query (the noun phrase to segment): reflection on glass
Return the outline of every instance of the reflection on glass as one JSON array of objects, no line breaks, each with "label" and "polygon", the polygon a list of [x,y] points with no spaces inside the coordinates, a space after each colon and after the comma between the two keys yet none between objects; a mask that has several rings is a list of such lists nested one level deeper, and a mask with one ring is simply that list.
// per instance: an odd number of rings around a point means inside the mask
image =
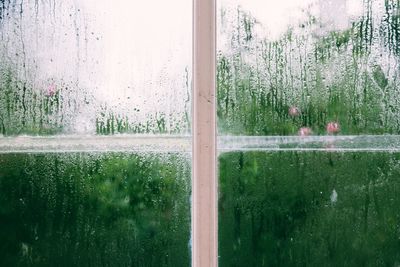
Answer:
[{"label": "reflection on glass", "polygon": [[222,154],[219,159],[220,186],[219,205],[219,246],[220,266],[396,266],[400,263],[400,154],[384,152],[343,152],[339,151],[307,152],[294,150],[285,152],[234,152]]},{"label": "reflection on glass", "polygon": [[400,42],[400,3],[394,0],[383,1],[367,0],[344,0],[270,1],[220,0],[218,16],[219,33],[218,38],[218,109],[219,129],[221,133],[239,135],[273,135],[380,134],[385,133],[396,134],[400,132],[399,78]]},{"label": "reflection on glass", "polygon": [[75,153],[63,154],[0,154],[0,266],[174,266],[190,266],[189,240],[190,234],[190,209],[189,205],[190,185],[190,165],[188,155],[172,153],[143,155],[115,153]]}]

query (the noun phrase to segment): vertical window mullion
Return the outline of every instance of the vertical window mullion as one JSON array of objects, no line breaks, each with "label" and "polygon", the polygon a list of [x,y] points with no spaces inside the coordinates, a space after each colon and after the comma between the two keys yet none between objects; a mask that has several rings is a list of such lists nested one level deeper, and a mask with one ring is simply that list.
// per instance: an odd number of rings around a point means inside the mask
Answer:
[{"label": "vertical window mullion", "polygon": [[193,0],[193,103],[193,127],[192,131],[193,139],[193,166],[192,189],[192,266],[197,267],[217,267],[217,199],[216,154],[216,106],[215,102],[216,94],[216,0]]}]

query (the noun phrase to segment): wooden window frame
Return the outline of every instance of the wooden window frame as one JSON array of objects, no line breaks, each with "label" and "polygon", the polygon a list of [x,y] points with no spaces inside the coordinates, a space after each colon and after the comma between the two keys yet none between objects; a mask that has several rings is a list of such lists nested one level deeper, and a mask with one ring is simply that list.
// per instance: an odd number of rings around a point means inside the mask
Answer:
[{"label": "wooden window frame", "polygon": [[218,224],[217,193],[218,195],[216,164],[217,166],[216,137],[216,0],[193,0],[193,69],[192,132],[192,201],[192,267],[214,267],[218,266],[218,232],[217,228]]}]

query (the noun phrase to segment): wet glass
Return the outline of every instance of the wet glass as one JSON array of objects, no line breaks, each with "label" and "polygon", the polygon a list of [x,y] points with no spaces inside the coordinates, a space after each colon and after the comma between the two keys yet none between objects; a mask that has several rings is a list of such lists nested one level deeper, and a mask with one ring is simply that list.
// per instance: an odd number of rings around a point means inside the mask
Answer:
[{"label": "wet glass", "polygon": [[0,229],[0,266],[190,266],[190,195],[191,189],[190,114],[191,48],[192,37],[191,22],[192,2],[183,0],[161,1],[91,0],[35,1],[5,0],[0,2]]},{"label": "wet glass", "polygon": [[400,261],[400,214],[395,203],[400,203],[397,168],[399,161],[399,70],[398,66],[400,46],[399,32],[400,6],[399,1],[352,0],[264,1],[218,0],[217,69],[219,152],[219,266],[397,266]]},{"label": "wet glass", "polygon": [[191,25],[191,3],[181,0],[175,0],[169,3],[154,1],[135,1],[117,0],[112,3],[104,0],[98,1],[91,0],[77,1],[68,0],[43,2],[39,1],[7,0],[1,2],[0,11],[1,48],[0,53],[1,64],[0,69],[0,131],[4,136],[27,134],[34,135],[57,134],[90,134],[139,133],[188,134],[190,127],[190,107]]},{"label": "wet glass", "polygon": [[103,152],[65,153],[14,153],[0,154],[0,207],[1,266],[190,266],[189,238],[190,234],[190,208],[189,204],[190,186],[190,154],[174,153],[141,153]]},{"label": "wet glass", "polygon": [[219,157],[220,170],[219,235],[220,266],[396,266],[400,261],[399,223],[400,187],[399,172],[400,161],[399,152],[333,151],[310,151],[293,150],[289,151],[260,151],[224,153]]},{"label": "wet glass", "polygon": [[220,0],[218,16],[218,116],[220,133],[238,135],[322,135],[339,133],[343,135],[362,134],[398,134],[400,128],[399,117],[400,111],[398,102],[399,72],[398,64],[399,58],[399,9],[397,1],[377,1],[347,0],[319,1],[315,0],[301,1],[248,1]]}]

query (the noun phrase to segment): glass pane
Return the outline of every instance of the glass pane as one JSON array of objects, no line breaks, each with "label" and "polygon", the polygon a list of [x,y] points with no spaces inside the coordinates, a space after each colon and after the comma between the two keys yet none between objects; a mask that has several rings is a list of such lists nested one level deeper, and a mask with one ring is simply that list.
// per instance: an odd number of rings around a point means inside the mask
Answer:
[{"label": "glass pane", "polygon": [[0,5],[0,237],[0,266],[190,266],[190,197],[191,189],[190,118],[191,42],[192,2],[184,0],[161,1],[97,0],[28,1],[20,0],[1,0]]},{"label": "glass pane", "polygon": [[400,59],[399,18],[400,4],[395,0],[382,1],[376,0],[337,0],[329,1],[319,0],[273,1],[219,0],[218,25],[218,106],[219,132],[225,134],[268,135],[380,134],[385,133],[396,134],[400,133],[399,72],[398,63]]},{"label": "glass pane", "polygon": [[400,203],[399,171],[400,133],[399,76],[400,44],[399,33],[400,1],[360,0],[284,0],[280,1],[242,0],[218,0],[218,60],[217,64],[219,152],[219,265],[224,266],[395,266],[400,263],[400,213],[397,207]]},{"label": "glass pane", "polygon": [[189,206],[190,186],[190,155],[179,153],[148,154],[126,153],[52,153],[18,154],[0,154],[0,237],[2,241],[0,248],[0,266],[190,266],[189,240],[190,234],[190,210]]},{"label": "glass pane", "polygon": [[220,266],[396,266],[400,261],[400,244],[399,240],[400,222],[400,179],[400,154],[384,152],[294,151],[259,152],[236,152],[226,153],[220,156],[219,246]]},{"label": "glass pane", "polygon": [[50,1],[5,0],[0,2],[0,90],[0,132],[4,135],[31,134],[83,133],[87,134],[140,133],[171,133],[180,134],[189,133],[191,44],[191,2],[183,0],[163,1],[91,0],[76,1],[72,0]]}]

